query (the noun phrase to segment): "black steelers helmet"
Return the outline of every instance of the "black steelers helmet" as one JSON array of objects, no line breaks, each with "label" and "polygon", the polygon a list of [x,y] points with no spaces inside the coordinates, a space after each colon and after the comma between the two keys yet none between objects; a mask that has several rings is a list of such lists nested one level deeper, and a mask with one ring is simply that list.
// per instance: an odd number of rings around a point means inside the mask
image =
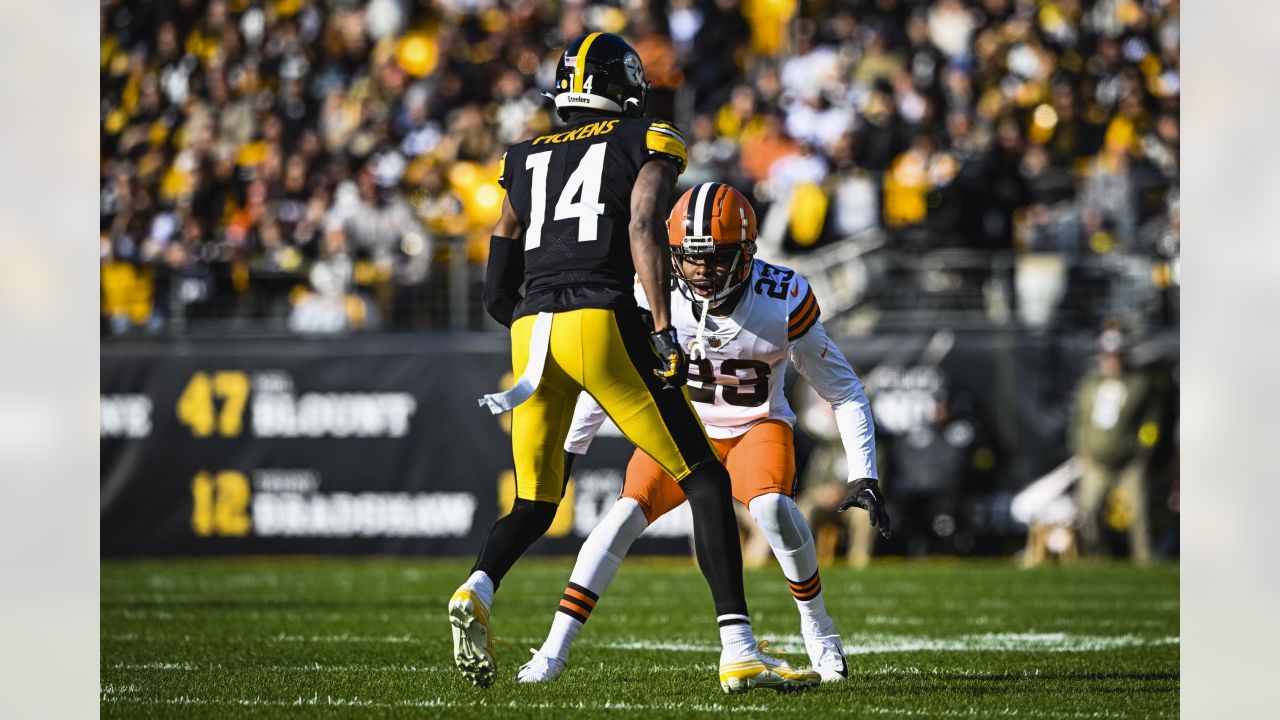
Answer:
[{"label": "black steelers helmet", "polygon": [[619,36],[611,33],[593,32],[577,39],[568,46],[557,68],[555,92],[542,94],[553,99],[561,120],[567,120],[567,113],[578,108],[617,113],[629,116],[641,116],[645,112],[649,87],[639,56],[633,48]]}]

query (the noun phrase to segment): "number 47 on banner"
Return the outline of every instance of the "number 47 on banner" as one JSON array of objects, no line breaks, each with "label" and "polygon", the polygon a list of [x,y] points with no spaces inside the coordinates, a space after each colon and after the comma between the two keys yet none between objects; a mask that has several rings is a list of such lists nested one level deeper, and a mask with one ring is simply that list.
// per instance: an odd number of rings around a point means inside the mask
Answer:
[{"label": "number 47 on banner", "polygon": [[[239,371],[217,371],[211,376],[203,371],[193,374],[178,400],[176,410],[179,421],[188,426],[195,437],[209,437],[216,429],[222,437],[236,437],[242,432],[245,407],[250,389],[250,383],[246,373]],[[215,396],[222,401],[221,412],[215,413]]]}]

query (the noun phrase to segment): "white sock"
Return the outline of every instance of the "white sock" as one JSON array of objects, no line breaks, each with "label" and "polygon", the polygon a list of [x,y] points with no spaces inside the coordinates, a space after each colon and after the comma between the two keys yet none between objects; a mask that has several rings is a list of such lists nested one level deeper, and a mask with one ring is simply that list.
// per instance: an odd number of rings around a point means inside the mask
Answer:
[{"label": "white sock", "polygon": [[555,612],[551,629],[546,640],[540,649],[543,654],[558,658],[562,661],[567,662],[571,645],[584,625],[585,624],[565,613]]},{"label": "white sock", "polygon": [[760,529],[765,535],[782,569],[797,605],[801,618],[802,634],[830,635],[836,633],[834,623],[826,611],[818,569],[816,550],[810,530],[793,499],[777,492],[752,498],[749,508]]},{"label": "white sock", "polygon": [[757,652],[757,647],[749,617],[745,615],[735,614],[718,615],[719,629],[722,645],[721,664],[745,657],[754,656]]},{"label": "white sock", "polygon": [[541,652],[567,662],[570,648],[600,597],[614,578],[629,548],[648,525],[644,512],[636,501],[630,498],[620,498],[593,530],[581,548],[569,581],[556,613],[548,636],[542,647]]},{"label": "white sock", "polygon": [[464,583],[462,587],[473,591],[479,596],[487,609],[492,607],[495,590],[492,579],[484,571],[474,571]]},{"label": "white sock", "polygon": [[[807,564],[799,557],[807,554],[812,556],[812,563],[815,569],[811,575],[803,576],[800,572],[795,575],[805,577],[805,581],[795,582],[790,580],[791,573],[787,573],[789,587],[795,599],[801,619],[801,633],[822,636],[836,634],[835,626],[825,607],[821,582],[816,566],[816,552],[812,539],[802,547],[787,554],[789,560],[799,565]],[[775,548],[775,555],[783,565],[784,553]]]}]

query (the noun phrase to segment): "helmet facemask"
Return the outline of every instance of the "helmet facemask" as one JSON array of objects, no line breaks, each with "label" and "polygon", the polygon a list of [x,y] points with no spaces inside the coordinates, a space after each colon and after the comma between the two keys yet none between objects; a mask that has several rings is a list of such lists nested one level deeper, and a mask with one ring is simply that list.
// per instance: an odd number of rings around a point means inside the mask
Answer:
[{"label": "helmet facemask", "polygon": [[[755,242],[749,241],[717,244],[711,236],[686,236],[681,245],[672,247],[672,261],[677,279],[677,286],[682,294],[692,302],[697,303],[708,301],[708,307],[715,308],[731,297],[746,280],[750,271],[750,261],[754,254]],[[699,278],[691,278],[686,274],[683,261],[700,259],[705,263],[704,275]],[[711,290],[710,296],[703,296],[694,291],[694,287]]]}]

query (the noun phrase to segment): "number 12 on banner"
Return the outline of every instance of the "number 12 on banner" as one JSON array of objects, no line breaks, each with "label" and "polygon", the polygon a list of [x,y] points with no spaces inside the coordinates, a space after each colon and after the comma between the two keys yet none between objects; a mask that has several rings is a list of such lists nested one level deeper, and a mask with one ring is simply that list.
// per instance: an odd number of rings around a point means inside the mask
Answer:
[{"label": "number 12 on banner", "polygon": [[244,473],[232,470],[223,470],[214,475],[203,471],[198,473],[191,482],[192,502],[191,526],[197,536],[206,537],[211,535],[226,536],[243,536],[248,534],[251,524],[248,509],[251,497],[250,485]]}]

